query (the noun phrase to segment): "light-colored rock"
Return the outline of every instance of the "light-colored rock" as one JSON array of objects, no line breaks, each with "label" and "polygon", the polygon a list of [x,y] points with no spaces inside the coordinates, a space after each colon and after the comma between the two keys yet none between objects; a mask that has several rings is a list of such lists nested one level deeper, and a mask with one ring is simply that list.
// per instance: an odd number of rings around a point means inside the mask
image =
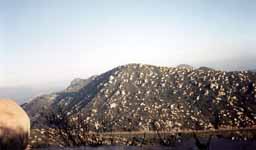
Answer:
[{"label": "light-colored rock", "polygon": [[110,108],[114,108],[118,105],[116,103],[112,103],[111,105],[110,103]]}]

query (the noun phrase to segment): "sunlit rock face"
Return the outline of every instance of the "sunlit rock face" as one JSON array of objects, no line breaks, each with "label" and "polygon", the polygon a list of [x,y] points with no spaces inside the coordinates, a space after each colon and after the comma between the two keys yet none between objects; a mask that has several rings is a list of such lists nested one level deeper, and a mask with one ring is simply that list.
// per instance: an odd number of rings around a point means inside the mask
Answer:
[{"label": "sunlit rock face", "polygon": [[17,104],[13,101],[9,100],[0,99],[0,149],[3,150],[23,150],[25,149],[27,145],[30,132],[30,122],[29,118],[24,110]]},{"label": "sunlit rock face", "polygon": [[[79,79],[72,85],[80,85],[74,90],[67,89],[62,92],[56,93],[47,107],[56,109],[61,108],[69,115],[72,120],[76,120],[76,116],[83,117],[84,123],[88,126],[90,130],[113,131],[131,131],[165,130],[170,131],[177,130],[206,129],[236,127],[250,127],[256,125],[256,73],[249,71],[227,72],[214,70],[206,67],[202,67],[197,69],[187,65],[182,65],[172,68],[138,64],[128,64],[130,65],[121,66],[93,78],[84,84],[79,84],[85,81]],[[34,99],[28,106],[39,100]],[[29,106],[26,111],[30,112]],[[33,117],[39,114],[32,114]],[[54,95],[48,95],[49,98]],[[47,111],[42,112],[47,114]]]}]

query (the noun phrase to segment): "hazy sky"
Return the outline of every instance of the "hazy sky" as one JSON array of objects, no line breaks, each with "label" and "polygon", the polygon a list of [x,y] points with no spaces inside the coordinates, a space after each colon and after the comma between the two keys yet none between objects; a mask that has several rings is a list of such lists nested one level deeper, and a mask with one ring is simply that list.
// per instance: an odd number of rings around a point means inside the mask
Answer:
[{"label": "hazy sky", "polygon": [[221,69],[247,69],[256,68],[256,23],[256,0],[100,0],[4,0],[0,0],[0,86],[7,86],[45,84],[52,82],[67,81],[77,77],[85,78],[91,75],[98,74],[120,65],[130,63],[144,63],[157,65],[172,66],[183,63],[187,63],[196,66],[205,65]]}]

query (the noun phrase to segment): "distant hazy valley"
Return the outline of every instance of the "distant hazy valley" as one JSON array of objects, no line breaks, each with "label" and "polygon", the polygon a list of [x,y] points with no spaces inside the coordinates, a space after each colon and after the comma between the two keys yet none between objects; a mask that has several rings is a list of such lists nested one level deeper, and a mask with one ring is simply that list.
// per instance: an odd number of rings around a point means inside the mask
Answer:
[{"label": "distant hazy valley", "polygon": [[46,94],[63,90],[66,86],[59,84],[61,85],[54,85],[50,84],[52,85],[34,86],[29,86],[5,87],[0,87],[0,97],[2,98],[6,98],[13,99],[17,101],[17,103],[22,104],[29,101],[30,100],[37,96]]}]

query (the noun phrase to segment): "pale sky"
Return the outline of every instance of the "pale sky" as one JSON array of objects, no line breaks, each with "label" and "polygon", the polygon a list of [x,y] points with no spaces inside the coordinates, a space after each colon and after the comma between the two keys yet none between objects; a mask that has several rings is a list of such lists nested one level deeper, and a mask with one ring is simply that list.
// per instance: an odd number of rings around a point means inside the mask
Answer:
[{"label": "pale sky", "polygon": [[174,66],[185,63],[195,66],[209,66],[218,69],[234,70],[241,69],[256,69],[256,0],[250,0],[89,0],[0,0],[0,86],[37,85],[71,80],[76,77],[85,78],[95,74],[99,74],[120,65],[131,63],[142,63],[165,66]]}]

